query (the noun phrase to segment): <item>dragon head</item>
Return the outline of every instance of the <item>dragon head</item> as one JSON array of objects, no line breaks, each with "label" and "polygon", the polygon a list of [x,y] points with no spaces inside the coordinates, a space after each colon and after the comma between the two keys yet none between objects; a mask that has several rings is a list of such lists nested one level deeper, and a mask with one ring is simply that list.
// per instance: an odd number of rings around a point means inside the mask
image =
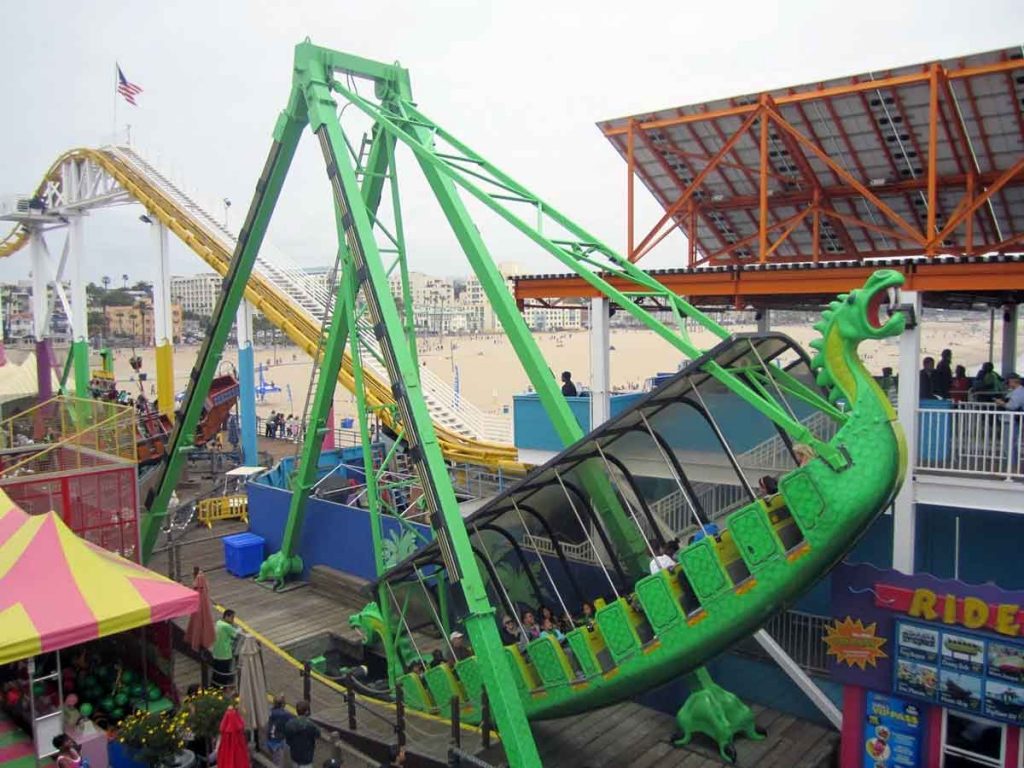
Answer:
[{"label": "dragon head", "polygon": [[376,602],[370,602],[360,611],[350,615],[348,620],[349,626],[360,634],[364,645],[371,645],[381,639],[380,630],[383,624],[383,619],[379,608]]},{"label": "dragon head", "polygon": [[859,391],[858,378],[865,380],[870,378],[856,354],[858,345],[865,340],[876,340],[900,335],[905,330],[906,318],[901,312],[895,312],[883,323],[880,314],[881,306],[888,301],[888,291],[905,283],[903,275],[893,270],[878,270],[871,275],[862,287],[838,296],[823,313],[822,320],[813,326],[822,336],[809,342],[817,352],[811,364],[817,372],[817,384],[828,388],[830,399],[834,401],[842,398],[851,404],[855,402]]},{"label": "dragon head", "polygon": [[880,314],[881,307],[888,301],[888,291],[904,284],[904,276],[897,271],[885,269],[876,271],[871,275],[862,287],[840,295],[836,301],[831,302],[825,315],[845,341],[856,343],[868,339],[879,339],[901,335],[904,330],[906,319],[902,313],[896,312],[883,323]]}]

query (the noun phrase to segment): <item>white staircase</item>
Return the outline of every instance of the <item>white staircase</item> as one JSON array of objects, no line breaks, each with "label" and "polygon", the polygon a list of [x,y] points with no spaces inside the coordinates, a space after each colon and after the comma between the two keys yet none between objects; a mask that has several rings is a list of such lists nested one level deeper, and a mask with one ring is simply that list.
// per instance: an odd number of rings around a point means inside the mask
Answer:
[{"label": "white staircase", "polygon": [[[512,440],[510,419],[486,413],[454,392],[453,388],[425,367],[420,367],[420,375],[424,399],[435,422],[470,439],[510,444]],[[327,286],[300,268],[286,256],[265,241],[253,269],[286,298],[295,308],[309,316],[317,325],[325,321],[325,311],[330,299]],[[176,203],[191,218],[191,223],[224,247],[227,252],[233,253],[237,240],[236,235],[226,227],[190,196],[131,148],[118,146],[105,148]],[[368,320],[364,318],[359,321],[359,336],[368,349],[379,355],[380,348]],[[363,354],[363,365],[378,378],[388,382],[389,377],[383,364],[371,354]]]}]

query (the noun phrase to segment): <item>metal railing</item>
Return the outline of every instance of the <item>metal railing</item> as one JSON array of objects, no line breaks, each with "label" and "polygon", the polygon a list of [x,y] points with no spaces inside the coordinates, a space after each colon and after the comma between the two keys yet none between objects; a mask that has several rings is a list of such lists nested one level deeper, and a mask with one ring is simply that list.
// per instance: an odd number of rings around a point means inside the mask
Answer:
[{"label": "metal railing", "polygon": [[[775,614],[769,620],[763,628],[786,653],[805,671],[812,674],[829,675],[827,649],[824,639],[827,625],[832,621],[831,617],[795,610],[788,610]],[[751,638],[737,646],[742,653],[760,658],[769,658],[767,653]]]},{"label": "metal railing", "polygon": [[1024,467],[1021,460],[1022,432],[1024,428],[1024,412],[1008,412],[992,404],[977,403],[973,402],[942,409],[918,408],[918,445],[916,467],[919,471],[996,477],[1002,479],[1024,479]]},{"label": "metal railing", "polygon": [[96,466],[118,460],[136,463],[135,408],[96,400],[58,396],[26,410],[0,423],[0,448],[6,452],[0,464],[0,477],[7,479],[24,474],[35,475],[80,469],[84,466]]},{"label": "metal railing", "polygon": [[[266,420],[262,417],[256,416],[256,427],[258,436],[296,444],[301,443],[304,438],[304,434],[299,427],[290,432],[286,430],[275,430],[275,434],[268,436],[266,432]],[[336,448],[352,447],[361,444],[360,432],[356,429],[335,427],[333,431]]]}]

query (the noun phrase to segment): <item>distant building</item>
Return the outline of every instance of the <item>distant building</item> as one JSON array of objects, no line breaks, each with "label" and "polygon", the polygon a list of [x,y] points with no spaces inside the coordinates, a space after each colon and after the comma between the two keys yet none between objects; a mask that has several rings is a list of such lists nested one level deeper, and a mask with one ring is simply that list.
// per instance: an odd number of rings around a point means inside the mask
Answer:
[{"label": "distant building", "polygon": [[584,309],[580,307],[543,307],[529,306],[522,311],[528,326],[533,330],[577,330],[584,327]]},{"label": "distant building", "polygon": [[[108,334],[115,337],[128,338],[138,343],[147,344],[155,343],[154,311],[152,301],[148,298],[129,306],[112,306],[104,308]],[[180,342],[182,330],[183,307],[175,302],[172,306],[172,328],[173,342]]]},{"label": "distant building", "polygon": [[171,301],[180,305],[182,311],[192,313],[206,317],[212,316],[221,291],[222,281],[221,276],[215,273],[200,273],[202,274],[183,276],[179,275],[171,277]]},{"label": "distant building", "polygon": [[[467,324],[470,331],[490,333],[500,329],[500,324],[476,274],[468,276],[459,299],[460,303],[471,310],[467,315]],[[497,265],[499,270],[505,279],[507,288],[512,294],[512,287],[510,279],[522,273],[522,266],[515,262],[503,262]]]},{"label": "distant building", "polygon": [[[3,324],[3,335],[6,341],[31,340],[34,336],[34,327],[32,309],[32,280],[21,280],[15,283],[0,284],[0,318]],[[70,320],[64,310],[64,303],[56,297],[52,283],[48,288],[48,302],[52,308],[47,337],[60,344],[70,342]],[[66,297],[70,299],[70,284],[66,281],[61,283]]]}]

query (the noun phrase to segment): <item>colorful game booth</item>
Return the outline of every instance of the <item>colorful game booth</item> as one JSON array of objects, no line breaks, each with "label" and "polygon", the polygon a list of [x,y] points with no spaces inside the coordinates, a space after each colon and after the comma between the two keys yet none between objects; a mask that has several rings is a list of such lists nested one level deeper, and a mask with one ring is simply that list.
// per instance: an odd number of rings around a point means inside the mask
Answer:
[{"label": "colorful game booth", "polygon": [[79,743],[92,768],[108,766],[108,733],[121,719],[140,709],[152,711],[171,708],[177,697],[172,682],[170,620],[196,611],[198,594],[75,535],[55,512],[29,516],[0,490],[0,766],[21,768],[46,763],[55,752],[53,737],[65,732]]}]

